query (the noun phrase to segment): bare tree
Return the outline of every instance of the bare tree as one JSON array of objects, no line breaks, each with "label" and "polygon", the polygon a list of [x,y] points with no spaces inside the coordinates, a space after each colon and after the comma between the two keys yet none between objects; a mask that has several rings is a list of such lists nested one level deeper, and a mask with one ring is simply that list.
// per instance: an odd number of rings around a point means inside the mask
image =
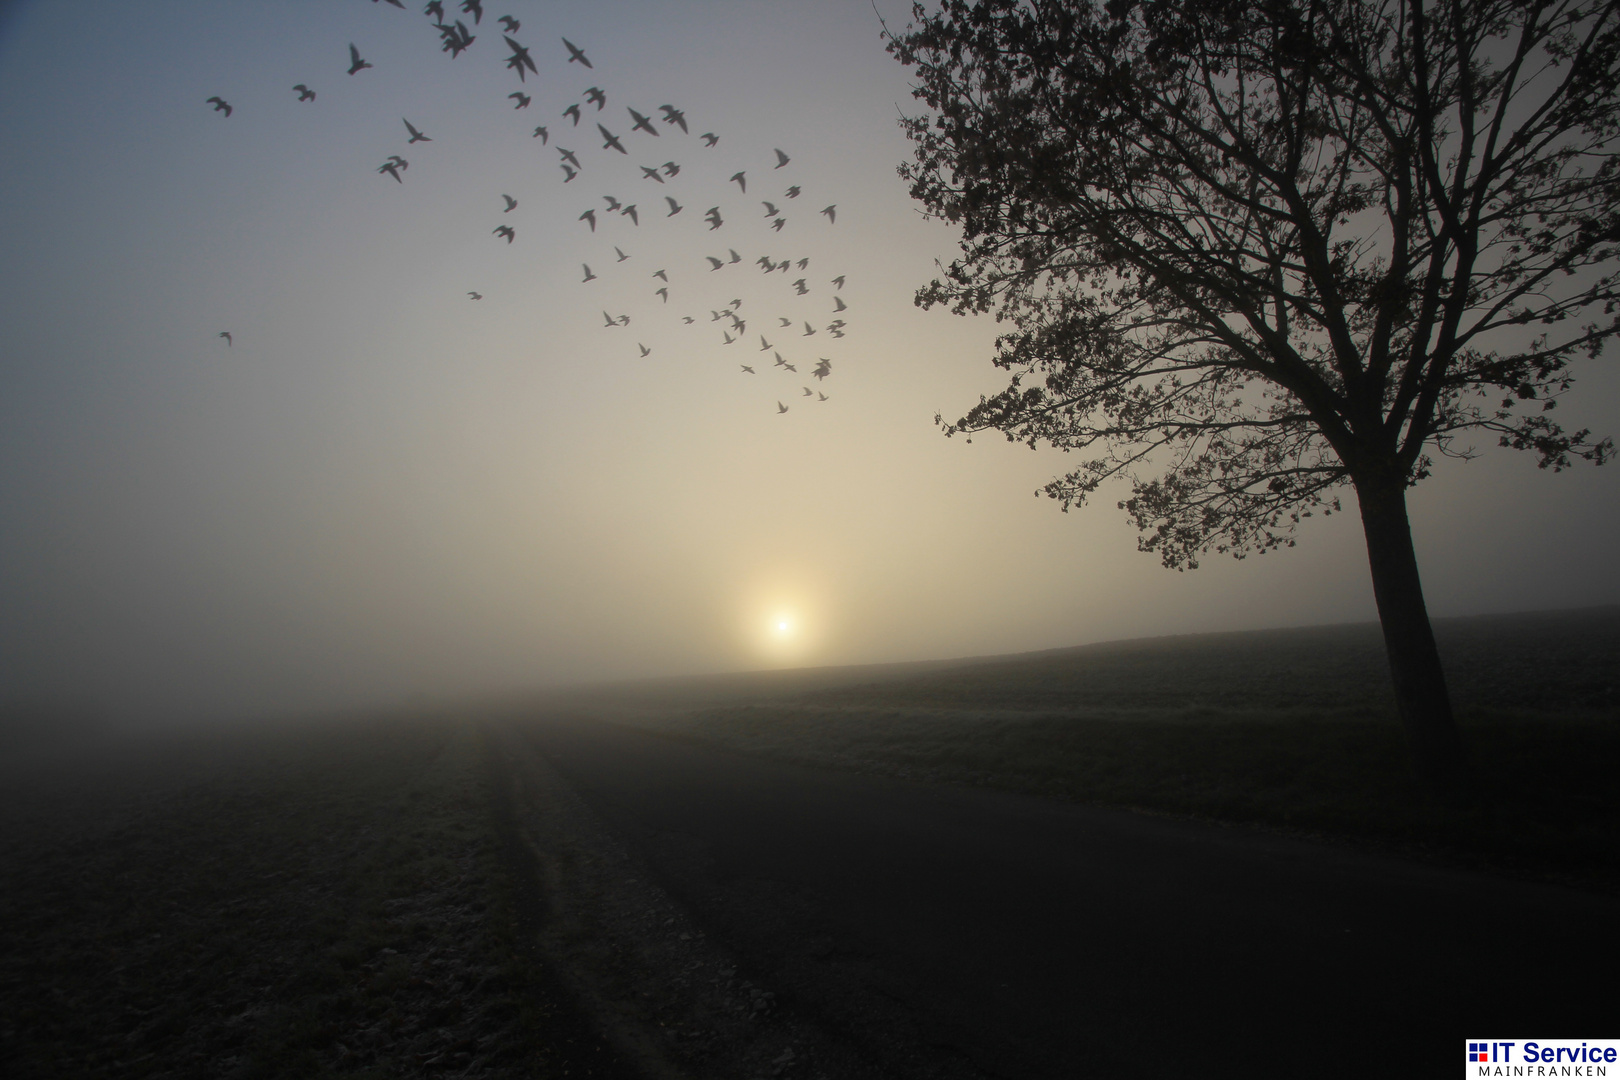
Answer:
[{"label": "bare tree", "polygon": [[1012,372],[1009,386],[945,428],[947,433],[999,430],[1009,439],[1085,454],[1083,463],[1044,488],[1068,510],[1116,476],[1131,484],[1123,507],[1167,566],[1188,569],[1211,550],[1240,556],[1292,544],[1300,519],[1340,509],[1335,491],[1351,486],[1358,502],[1398,705],[1420,774],[1442,786],[1461,779],[1462,753],[1424,601],[1406,510],[1406,490],[1428,474],[1433,453],[1469,457],[1475,432],[1538,455],[1544,469],[1611,457],[1612,441],[1562,429],[1550,415],[1578,357],[1595,355],[1616,331],[1620,123],[1620,3],[1567,0],[1231,0],[1192,4],[1169,0],[947,0],[889,39],[890,50],[919,75],[915,93],[928,110],[904,121],[916,158],[900,169],[927,212],[962,227],[961,255],[916,299],[1008,322],[994,363]]}]

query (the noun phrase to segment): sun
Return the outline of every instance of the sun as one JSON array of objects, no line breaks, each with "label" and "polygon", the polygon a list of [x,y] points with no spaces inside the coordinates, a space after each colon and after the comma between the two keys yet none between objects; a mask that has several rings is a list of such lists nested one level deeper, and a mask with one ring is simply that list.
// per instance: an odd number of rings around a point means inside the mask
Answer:
[{"label": "sun", "polygon": [[783,636],[790,634],[792,630],[792,623],[790,618],[783,616],[778,616],[775,621],[774,627],[777,634]]}]

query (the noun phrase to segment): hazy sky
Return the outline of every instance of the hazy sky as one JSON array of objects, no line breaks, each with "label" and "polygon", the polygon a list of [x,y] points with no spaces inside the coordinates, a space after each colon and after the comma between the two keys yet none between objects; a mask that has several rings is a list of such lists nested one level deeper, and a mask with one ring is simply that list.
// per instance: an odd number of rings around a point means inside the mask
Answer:
[{"label": "hazy sky", "polygon": [[[995,324],[915,309],[911,295],[954,250],[951,230],[922,220],[894,169],[909,151],[895,120],[911,103],[905,71],[885,54],[870,2],[489,2],[472,48],[452,61],[415,0],[404,10],[366,0],[33,2],[0,6],[0,533],[0,698],[71,701],[141,716],[245,715],[498,691],[587,678],[1010,652],[1128,636],[1372,618],[1364,552],[1353,513],[1310,524],[1295,550],[1174,574],[1138,551],[1114,493],[1069,516],[1031,492],[1067,465],[1059,453],[939,436],[934,413],[955,417],[1002,382],[988,361]],[[1620,469],[1540,474],[1527,457],[1490,449],[1469,465],[1446,464],[1412,498],[1432,611],[1453,614],[1616,602]],[[1560,418],[1610,434],[1620,428],[1620,382],[1608,357],[1589,366]],[[513,14],[540,70],[522,83],[503,66],[498,16]],[[632,132],[627,106],[655,116],[665,102],[683,108],[692,131]],[[748,329],[730,346],[710,313],[737,298]],[[560,111],[594,85],[608,97],[576,130]],[[565,185],[557,146],[575,150],[584,169]],[[401,184],[376,170],[391,153],[410,161]],[[682,169],[660,186],[639,171],[668,160]],[[604,194],[639,206],[639,225],[609,210]],[[568,63],[562,36],[584,48],[595,68]],[[603,148],[598,119],[626,143],[625,156]],[[375,67],[347,76],[351,41]],[[878,0],[891,24],[905,25],[907,4]],[[762,201],[773,200],[788,224],[772,231]],[[408,146],[405,117],[434,141]],[[796,262],[766,276],[756,258]]]}]

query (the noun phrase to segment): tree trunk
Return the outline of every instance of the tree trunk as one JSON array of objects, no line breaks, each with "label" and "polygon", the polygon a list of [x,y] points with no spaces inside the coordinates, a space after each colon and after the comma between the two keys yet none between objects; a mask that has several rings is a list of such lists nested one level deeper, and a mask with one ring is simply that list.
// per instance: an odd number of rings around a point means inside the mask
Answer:
[{"label": "tree trunk", "polygon": [[1405,489],[1398,481],[1358,481],[1356,485],[1372,578],[1398,709],[1420,779],[1449,795],[1463,792],[1464,757],[1460,737],[1453,717],[1445,679],[1426,608],[1407,515]]}]

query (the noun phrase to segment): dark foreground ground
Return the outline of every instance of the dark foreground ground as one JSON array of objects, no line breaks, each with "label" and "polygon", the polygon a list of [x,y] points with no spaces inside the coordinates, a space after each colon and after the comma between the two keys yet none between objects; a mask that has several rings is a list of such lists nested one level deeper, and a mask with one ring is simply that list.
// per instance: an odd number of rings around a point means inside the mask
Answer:
[{"label": "dark foreground ground", "polygon": [[1353,628],[1077,650],[1013,660],[645,685],[502,710],[128,739],[0,758],[0,1075],[8,1077],[920,1077],[1428,1075],[1466,1038],[1510,1031],[1590,1036],[1610,1029],[1610,1001],[1581,970],[1607,971],[1619,953],[1615,682],[1620,611],[1453,625],[1448,666],[1487,681],[1488,693],[1459,694],[1482,792],[1471,806],[1434,805],[1408,779],[1368,669],[1366,634]]}]

